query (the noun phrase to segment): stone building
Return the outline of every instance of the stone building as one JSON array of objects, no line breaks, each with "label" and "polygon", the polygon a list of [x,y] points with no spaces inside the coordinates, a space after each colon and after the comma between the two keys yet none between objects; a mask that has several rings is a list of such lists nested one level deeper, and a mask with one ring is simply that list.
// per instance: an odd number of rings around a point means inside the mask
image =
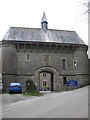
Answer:
[{"label": "stone building", "polygon": [[26,82],[27,79],[32,79],[37,87],[42,86],[43,90],[47,90],[54,91],[61,89],[66,85],[66,80],[72,80],[74,79],[78,81],[78,87],[83,86],[88,84],[88,60],[87,51],[88,47],[85,44],[80,38],[75,31],[59,30],[52,29],[48,29],[48,23],[44,12],[41,22],[41,28],[33,28],[15,27],[11,27],[7,32],[4,37],[2,41],[2,70],[3,88],[5,92],[8,91],[9,86],[10,82],[13,82],[18,81],[22,84],[23,88],[23,90],[25,90]]}]

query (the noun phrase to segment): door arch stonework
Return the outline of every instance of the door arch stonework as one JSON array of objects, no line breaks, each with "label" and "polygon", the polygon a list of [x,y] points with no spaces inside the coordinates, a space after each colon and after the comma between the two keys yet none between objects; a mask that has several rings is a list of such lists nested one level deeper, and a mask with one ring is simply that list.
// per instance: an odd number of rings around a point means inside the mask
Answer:
[{"label": "door arch stonework", "polygon": [[35,78],[34,76],[35,83],[37,87],[38,91],[39,90],[39,86],[40,74],[42,72],[47,72],[51,74],[53,74],[53,84],[54,86],[53,87],[54,91],[59,89],[58,80],[59,82],[59,73],[55,68],[51,67],[41,67],[37,69],[36,68],[35,74]]}]

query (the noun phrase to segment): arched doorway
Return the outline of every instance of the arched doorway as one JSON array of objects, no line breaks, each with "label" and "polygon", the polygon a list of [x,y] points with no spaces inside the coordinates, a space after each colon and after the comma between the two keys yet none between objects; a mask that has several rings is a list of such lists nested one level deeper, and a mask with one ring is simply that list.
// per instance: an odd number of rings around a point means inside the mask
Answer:
[{"label": "arched doorway", "polygon": [[39,86],[41,87],[43,91],[54,91],[54,85],[53,78],[54,80],[53,75],[53,74],[49,72],[45,71],[41,72],[40,73]]},{"label": "arched doorway", "polygon": [[[43,73],[45,74],[45,72],[49,74],[50,77],[50,91],[55,91],[55,90],[58,90],[59,87],[58,81],[59,81],[59,72],[57,71],[57,69],[54,68],[49,66],[45,66],[45,67],[43,66],[36,69],[35,71],[35,76],[34,77],[35,84],[37,86],[38,91],[41,84],[48,84],[45,82],[46,81],[45,79],[43,80],[44,81],[44,83],[42,83],[40,84],[40,80],[41,78],[40,78],[40,75],[43,75]],[[41,74],[42,73],[42,74]]]}]

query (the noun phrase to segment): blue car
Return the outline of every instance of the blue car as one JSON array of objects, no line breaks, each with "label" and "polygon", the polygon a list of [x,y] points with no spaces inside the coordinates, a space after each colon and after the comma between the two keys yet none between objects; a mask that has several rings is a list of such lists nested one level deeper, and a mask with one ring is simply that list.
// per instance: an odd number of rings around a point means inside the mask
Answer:
[{"label": "blue car", "polygon": [[9,93],[22,93],[22,88],[21,84],[17,82],[18,83],[10,83],[9,89]]}]

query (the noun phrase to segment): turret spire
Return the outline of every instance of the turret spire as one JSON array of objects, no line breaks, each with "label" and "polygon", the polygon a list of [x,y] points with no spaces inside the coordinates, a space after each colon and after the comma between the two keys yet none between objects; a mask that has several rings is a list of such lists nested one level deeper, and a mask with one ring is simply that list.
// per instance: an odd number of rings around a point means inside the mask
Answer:
[{"label": "turret spire", "polygon": [[45,13],[46,12],[43,12],[43,16],[41,22],[41,24],[42,28],[46,28],[47,30],[48,26],[47,23],[48,25],[47,19]]},{"label": "turret spire", "polygon": [[43,22],[47,22],[47,18],[46,17],[45,12],[43,12],[43,16],[41,22],[42,23]]}]

